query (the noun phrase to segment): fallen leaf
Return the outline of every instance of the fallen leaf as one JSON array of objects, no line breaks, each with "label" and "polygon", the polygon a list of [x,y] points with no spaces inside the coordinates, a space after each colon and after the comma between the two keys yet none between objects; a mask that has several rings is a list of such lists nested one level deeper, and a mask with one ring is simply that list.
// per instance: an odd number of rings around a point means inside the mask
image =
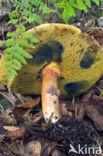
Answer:
[{"label": "fallen leaf", "polygon": [[20,127],[10,126],[3,126],[4,129],[10,131],[10,132],[13,131],[20,129],[18,128]]},{"label": "fallen leaf", "polygon": [[97,130],[102,131],[103,131],[103,110],[102,106],[100,110],[100,106],[90,105],[89,104],[86,108],[86,115],[93,121],[95,126],[97,129]]},{"label": "fallen leaf", "polygon": [[102,102],[103,104],[103,96],[101,97],[102,96],[93,95],[92,99],[96,101],[97,102]]},{"label": "fallen leaf", "polygon": [[99,42],[100,45],[103,46],[103,31],[100,29],[95,29],[89,34],[94,37],[95,41],[96,39],[98,43]]},{"label": "fallen leaf", "polygon": [[84,94],[81,100],[81,101],[85,103],[86,101],[87,103],[92,96],[93,96],[94,92],[92,89],[90,92],[89,90],[89,92]]},{"label": "fallen leaf", "polygon": [[66,103],[62,101],[60,101],[60,107],[62,116],[63,115],[67,115],[72,116],[72,112],[67,110],[67,103]]},{"label": "fallen leaf", "polygon": [[11,142],[14,141],[18,139],[22,139],[23,140],[27,133],[27,131],[25,127],[22,127],[14,131],[8,133],[5,137],[5,141],[9,141],[8,140]]},{"label": "fallen leaf", "polygon": [[93,19],[89,20],[83,25],[86,27],[91,27],[95,25],[95,20]]},{"label": "fallen leaf", "polygon": [[38,141],[32,141],[30,142],[25,146],[24,151],[24,155],[27,156],[40,156],[41,152],[41,143]]},{"label": "fallen leaf", "polygon": [[33,115],[33,120],[31,121],[31,125],[36,124],[42,117],[43,119],[43,115],[42,111],[39,112]]},{"label": "fallen leaf", "polygon": [[83,118],[85,114],[85,106],[82,102],[80,105],[80,107],[77,118],[80,120],[83,120]]},{"label": "fallen leaf", "polygon": [[40,97],[37,98],[33,100],[31,100],[29,101],[16,106],[13,110],[13,114],[16,119],[19,119],[27,115],[33,108],[34,107],[40,103]]},{"label": "fallen leaf", "polygon": [[8,151],[6,152],[10,154],[7,156],[24,156],[25,155],[24,152],[24,146],[22,141],[21,140],[17,140],[9,144],[5,142],[3,142],[2,147],[4,150],[2,151]]},{"label": "fallen leaf", "polygon": [[9,101],[14,107],[16,100],[16,99],[12,93],[10,94],[7,92],[1,92],[0,90],[0,94],[6,99],[8,100],[6,101]]}]

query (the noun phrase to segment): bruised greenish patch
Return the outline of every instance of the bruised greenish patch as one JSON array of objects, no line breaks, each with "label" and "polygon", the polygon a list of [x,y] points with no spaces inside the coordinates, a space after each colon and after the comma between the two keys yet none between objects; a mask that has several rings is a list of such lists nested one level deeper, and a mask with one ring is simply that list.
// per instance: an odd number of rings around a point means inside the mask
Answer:
[{"label": "bruised greenish patch", "polygon": [[51,49],[52,47],[53,55],[53,60],[59,62],[63,61],[62,60],[61,56],[63,52],[64,49],[63,46],[60,42],[56,41],[51,41],[50,44]]},{"label": "bruised greenish patch", "polygon": [[45,43],[41,45],[41,46],[37,48],[36,52],[33,54],[32,53],[33,58],[29,60],[29,62],[27,63],[38,65],[40,65],[46,62],[53,60],[57,62],[61,62],[62,61],[61,54],[62,54],[64,49],[62,44],[60,42],[56,41],[48,41],[48,43]]},{"label": "bruised greenish patch", "polygon": [[71,96],[75,95],[73,96],[75,96],[80,94],[82,90],[83,90],[88,87],[89,83],[88,81],[84,80],[82,81],[75,82],[69,83],[68,83],[64,86],[64,90]]},{"label": "bruised greenish patch", "polygon": [[53,54],[52,49],[49,45],[45,44],[43,44],[43,45],[39,47],[35,53],[36,54],[32,54],[33,58],[29,60],[30,65],[31,64],[40,65],[44,63],[45,62],[49,61],[53,58]]},{"label": "bruised greenish patch", "polygon": [[96,57],[95,54],[87,52],[86,52],[83,57],[81,61],[80,60],[80,64],[81,68],[86,69],[90,68],[93,63],[94,65]]}]

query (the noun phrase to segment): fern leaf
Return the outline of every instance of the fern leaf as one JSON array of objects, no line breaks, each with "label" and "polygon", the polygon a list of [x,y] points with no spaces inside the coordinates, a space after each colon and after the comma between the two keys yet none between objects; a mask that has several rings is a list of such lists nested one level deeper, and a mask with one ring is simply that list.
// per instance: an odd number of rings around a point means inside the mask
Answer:
[{"label": "fern leaf", "polygon": [[45,8],[40,8],[42,9],[42,13],[46,15],[49,15],[51,13],[57,12],[56,11],[47,7],[43,7]]},{"label": "fern leaf", "polygon": [[17,75],[17,72],[13,69],[9,71],[8,74],[7,80],[8,82],[8,87],[10,93],[11,90],[11,86],[13,82],[13,81]]},{"label": "fern leaf", "polygon": [[27,42],[29,41],[26,40],[17,40],[16,43],[17,45],[27,48],[33,48],[33,45]]},{"label": "fern leaf", "polygon": [[75,7],[81,10],[85,10],[83,11],[87,12],[87,8],[83,1],[84,0],[77,0],[76,6]]},{"label": "fern leaf", "polygon": [[[8,55],[6,57],[6,61],[8,61],[12,60],[13,56],[13,54]],[[4,50],[4,52],[5,52],[5,51]]]},{"label": "fern leaf", "polygon": [[5,42],[4,41],[0,41],[0,46],[2,47],[3,46]]},{"label": "fern leaf", "polygon": [[27,22],[31,22],[30,23],[34,21],[40,24],[43,24],[43,22],[39,15],[38,15],[34,13],[35,14],[30,14],[28,20],[27,18]]},{"label": "fern leaf", "polygon": [[10,23],[15,24],[19,21],[19,20],[20,19],[13,19],[9,21],[8,24],[12,24]]},{"label": "fern leaf", "polygon": [[11,54],[11,52],[15,51],[15,47],[10,47],[4,50],[5,55],[6,54]]},{"label": "fern leaf", "polygon": [[90,9],[91,7],[91,0],[84,0],[86,4]]},{"label": "fern leaf", "polygon": [[23,32],[25,33],[21,34],[22,38],[26,39],[32,42],[33,43],[38,43],[38,39],[34,36],[31,34],[27,32]]},{"label": "fern leaf", "polygon": [[23,58],[25,57],[23,57],[19,54],[16,52],[15,53],[14,58],[21,62],[23,64],[27,64],[26,60]]},{"label": "fern leaf", "polygon": [[23,64],[19,63],[21,62],[16,59],[14,59],[14,64],[20,67],[21,69],[22,65]]},{"label": "fern leaf", "polygon": [[[12,38],[7,40],[6,41],[6,45],[9,46],[14,46],[15,44],[14,39]],[[8,51],[8,50],[7,49],[7,51]]]},{"label": "fern leaf", "polygon": [[100,0],[92,0],[99,6],[100,4]]},{"label": "fern leaf", "polygon": [[17,35],[16,31],[12,32],[8,32],[7,34],[7,37],[13,38],[17,38],[18,37],[18,33]]},{"label": "fern leaf", "polygon": [[17,53],[24,57],[28,59],[32,58],[32,55],[31,55],[22,48],[23,47],[16,46],[17,50],[16,48]]},{"label": "fern leaf", "polygon": [[34,6],[39,7],[40,5],[40,1],[36,0],[30,0],[30,3]]},{"label": "fern leaf", "polygon": [[5,64],[6,66],[10,67],[12,65],[12,61],[6,61]]},{"label": "fern leaf", "polygon": [[62,14],[62,16],[65,22],[68,23],[68,20],[71,18],[69,17],[75,16],[75,12],[73,8],[73,7],[68,4],[66,8],[64,10]]},{"label": "fern leaf", "polygon": [[56,6],[59,8],[65,8],[65,4],[64,1],[59,2],[61,3],[56,3]]},{"label": "fern leaf", "polygon": [[15,65],[17,64],[13,64],[12,67],[14,70],[20,70],[21,68],[22,67]]}]

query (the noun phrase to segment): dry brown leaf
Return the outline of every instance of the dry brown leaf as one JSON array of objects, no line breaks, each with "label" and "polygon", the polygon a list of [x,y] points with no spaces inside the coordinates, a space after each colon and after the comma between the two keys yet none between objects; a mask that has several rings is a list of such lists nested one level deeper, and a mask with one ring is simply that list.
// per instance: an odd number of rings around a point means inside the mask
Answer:
[{"label": "dry brown leaf", "polygon": [[40,112],[39,112],[35,114],[34,113],[33,119],[31,123],[32,124],[30,125],[35,124],[43,117],[43,114],[41,110]]},{"label": "dry brown leaf", "polygon": [[84,118],[85,112],[85,106],[82,102],[80,105],[79,113],[78,111],[78,116],[77,116],[79,120],[82,120]]},{"label": "dry brown leaf", "polygon": [[25,127],[22,127],[14,131],[8,133],[5,137],[5,141],[8,140],[10,140],[10,142],[14,141],[18,139],[24,139],[25,135],[26,137],[27,131]]},{"label": "dry brown leaf", "polygon": [[24,103],[17,106],[19,108],[32,108],[38,104],[40,103],[40,97],[37,98]]},{"label": "dry brown leaf", "polygon": [[102,102],[103,104],[103,97],[95,95],[93,95],[92,99],[93,99],[97,102]]},{"label": "dry brown leaf", "polygon": [[90,19],[92,20],[88,20],[84,25],[86,27],[91,27],[95,25],[95,23],[94,19]]},{"label": "dry brown leaf", "polygon": [[82,97],[81,101],[85,103],[86,101],[87,103],[94,94],[94,91],[92,90],[90,91],[89,92],[84,94]]},{"label": "dry brown leaf", "polygon": [[[24,156],[24,145],[23,145],[23,142],[21,140],[17,140],[12,142],[12,143],[9,144],[8,143],[4,142],[4,144],[3,143],[4,147],[3,147],[5,151],[7,151],[7,153],[9,153],[9,155],[8,156]],[[11,154],[11,155],[10,155]]]},{"label": "dry brown leaf", "polygon": [[92,31],[90,35],[94,37],[97,41],[97,43],[98,41],[100,45],[103,46],[103,31],[99,29],[100,30],[96,29],[93,31]]},{"label": "dry brown leaf", "polygon": [[4,129],[7,130],[11,132],[16,130],[20,128],[19,127],[11,126],[3,126]]},{"label": "dry brown leaf", "polygon": [[41,150],[41,143],[38,141],[32,141],[28,143],[25,147],[24,152],[25,150],[24,155],[27,156],[40,156]]},{"label": "dry brown leaf", "polygon": [[97,35],[97,37],[100,33],[100,36],[103,36],[103,31],[102,31],[99,29],[94,29],[90,34],[90,35],[94,35],[92,36]]},{"label": "dry brown leaf", "polygon": [[96,104],[96,106],[92,105],[88,105],[86,108],[86,114],[94,123],[94,124],[97,129],[97,130],[102,131],[103,131],[103,111],[102,106],[100,110],[100,106],[99,108]]},{"label": "dry brown leaf", "polygon": [[7,92],[3,92],[5,91],[1,92],[0,90],[0,94],[8,101],[14,106],[15,106],[16,99],[12,93],[10,94]]},{"label": "dry brown leaf", "polygon": [[40,103],[40,97],[37,98],[33,100],[31,100],[29,101],[16,106],[13,110],[14,117],[17,119],[19,119],[27,115],[32,109],[34,107]]},{"label": "dry brown leaf", "polygon": [[68,111],[67,108],[67,103],[66,103],[62,101],[60,101],[61,114],[64,115],[68,115],[72,117],[72,112]]}]

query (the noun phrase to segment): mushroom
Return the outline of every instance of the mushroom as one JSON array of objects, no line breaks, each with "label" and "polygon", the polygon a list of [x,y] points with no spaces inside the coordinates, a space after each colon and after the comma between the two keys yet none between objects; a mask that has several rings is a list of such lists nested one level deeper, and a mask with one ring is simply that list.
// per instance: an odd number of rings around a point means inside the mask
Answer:
[{"label": "mushroom", "polygon": [[[43,113],[44,117],[47,123],[50,119],[52,123],[55,123],[61,116],[60,108],[59,103],[59,94],[61,94],[61,97],[71,97],[76,96],[82,93],[90,88],[99,79],[103,72],[103,50],[98,43],[91,38],[87,34],[80,32],[82,31],[74,26],[63,24],[58,24],[55,23],[51,24],[44,24],[30,30],[28,32],[34,35],[39,39],[39,43],[36,46],[36,48],[29,49],[28,52],[32,54],[33,58],[29,60],[27,60],[28,64],[27,65],[23,65],[22,69],[18,72],[18,76],[15,79],[12,85],[12,89],[20,93],[25,94],[40,94],[42,88],[42,101]],[[6,80],[5,71],[1,69],[0,78],[0,82],[6,84]],[[5,56],[2,56],[0,63],[0,68],[2,63],[5,59]]]}]

